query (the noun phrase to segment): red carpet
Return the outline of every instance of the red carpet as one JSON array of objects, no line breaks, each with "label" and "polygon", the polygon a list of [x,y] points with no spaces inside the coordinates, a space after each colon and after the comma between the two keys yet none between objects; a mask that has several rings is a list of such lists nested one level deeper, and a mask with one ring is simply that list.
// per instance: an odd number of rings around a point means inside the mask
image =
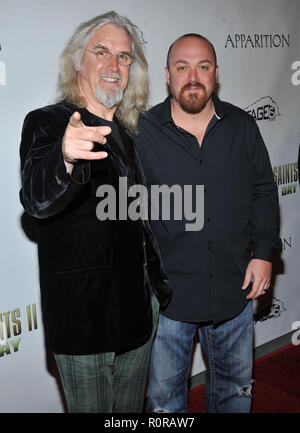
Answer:
[{"label": "red carpet", "polygon": [[[291,344],[270,354],[256,360],[254,364],[254,373],[252,413],[300,413],[300,346],[296,346]],[[189,393],[189,413],[205,413],[205,404],[204,391],[205,385],[200,386],[192,389]]]}]

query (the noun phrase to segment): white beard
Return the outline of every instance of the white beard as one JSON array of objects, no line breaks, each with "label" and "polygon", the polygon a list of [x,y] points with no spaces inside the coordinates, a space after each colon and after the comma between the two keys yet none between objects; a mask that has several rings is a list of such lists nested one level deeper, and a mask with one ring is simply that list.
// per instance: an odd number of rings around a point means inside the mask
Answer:
[{"label": "white beard", "polygon": [[[106,108],[111,108],[117,105],[122,101],[123,97],[123,89],[117,85],[116,89],[111,90],[107,92],[105,92],[100,86],[100,82],[97,86],[96,91],[96,96],[99,102],[103,104]],[[110,74],[109,77],[112,78],[121,78],[119,74]],[[101,80],[102,76],[100,76]]]}]

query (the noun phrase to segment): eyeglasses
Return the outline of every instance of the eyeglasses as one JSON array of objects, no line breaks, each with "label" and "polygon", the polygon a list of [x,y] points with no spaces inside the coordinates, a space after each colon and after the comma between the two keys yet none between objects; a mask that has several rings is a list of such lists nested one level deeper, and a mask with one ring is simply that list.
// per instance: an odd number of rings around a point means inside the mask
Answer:
[{"label": "eyeglasses", "polygon": [[124,52],[114,55],[109,51],[108,50],[100,49],[96,51],[93,51],[88,49],[86,50],[94,54],[99,62],[103,63],[107,63],[111,61],[114,56],[116,56],[119,65],[124,66],[129,66],[133,63],[134,59],[134,57],[128,53]]}]

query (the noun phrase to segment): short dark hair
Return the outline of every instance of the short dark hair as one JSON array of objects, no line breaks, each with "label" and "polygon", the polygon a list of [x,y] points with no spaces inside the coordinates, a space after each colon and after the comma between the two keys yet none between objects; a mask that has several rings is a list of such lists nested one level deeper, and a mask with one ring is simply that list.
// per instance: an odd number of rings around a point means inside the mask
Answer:
[{"label": "short dark hair", "polygon": [[207,38],[199,34],[195,33],[189,33],[181,36],[174,41],[169,48],[167,55],[167,60],[166,62],[168,70],[169,68],[169,58],[171,50],[175,43],[183,38],[192,37],[198,38],[206,41],[211,47],[212,48],[215,62],[216,67],[217,65],[217,58],[214,46],[213,45]]}]

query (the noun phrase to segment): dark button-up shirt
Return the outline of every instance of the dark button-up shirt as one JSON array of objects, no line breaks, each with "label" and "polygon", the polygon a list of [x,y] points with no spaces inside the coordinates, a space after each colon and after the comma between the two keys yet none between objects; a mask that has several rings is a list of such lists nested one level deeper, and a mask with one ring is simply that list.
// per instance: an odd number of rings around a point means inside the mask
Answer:
[{"label": "dark button-up shirt", "polygon": [[[191,322],[210,321],[218,322],[233,317],[241,312],[247,303],[246,297],[251,289],[251,284],[245,291],[241,290],[247,266],[251,257],[271,261],[275,251],[281,248],[277,225],[278,211],[278,194],[267,150],[255,121],[244,111],[228,103],[220,101],[217,96],[213,95],[215,113],[207,128],[201,147],[195,136],[175,125],[171,116],[170,97],[141,116],[139,123],[139,134],[135,139],[137,150],[145,172],[150,198],[153,185],[180,186],[182,192],[182,210],[185,202],[189,206],[189,195],[183,188],[188,185],[193,185],[193,210],[199,209],[200,198],[195,195],[196,185],[203,185],[204,225],[200,231],[186,230],[186,224],[194,222],[183,210],[181,219],[171,211],[169,220],[162,213],[162,206],[158,211],[159,219],[149,221],[159,242],[164,262],[173,290],[172,300],[163,314],[172,319]],[[175,204],[175,194],[169,203]]]}]

